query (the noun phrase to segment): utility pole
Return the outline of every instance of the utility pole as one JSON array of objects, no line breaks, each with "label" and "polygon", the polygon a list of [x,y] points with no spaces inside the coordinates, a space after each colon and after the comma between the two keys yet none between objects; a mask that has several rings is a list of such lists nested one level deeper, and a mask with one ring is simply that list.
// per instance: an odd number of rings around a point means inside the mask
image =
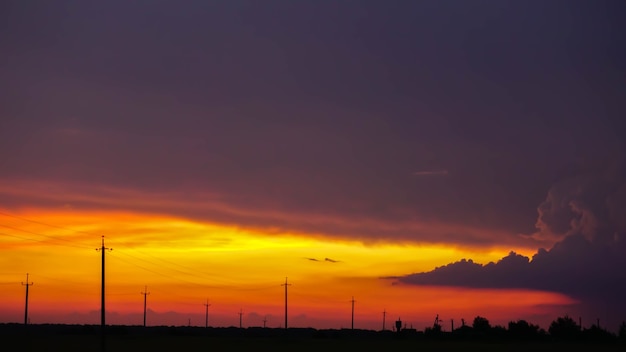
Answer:
[{"label": "utility pole", "polygon": [[263,320],[263,327],[266,328],[266,324],[267,320],[266,315]]},{"label": "utility pole", "polygon": [[96,250],[101,252],[101,343],[102,351],[105,351],[105,324],[106,326],[105,319],[105,253],[107,250],[112,251],[112,249],[105,247],[104,240],[104,235],[102,237],[101,247],[96,249]]},{"label": "utility pole", "polygon": [[26,277],[26,283],[22,282],[22,285],[26,286],[25,287],[25,306],[24,321],[24,325],[28,325],[28,312],[29,292],[29,286],[31,286],[35,284],[33,282],[29,283],[29,275],[27,272]]},{"label": "utility pole", "polygon": [[241,308],[239,314],[238,312],[239,316],[239,327],[241,330],[242,326],[242,315],[243,313]]},{"label": "utility pole", "polygon": [[354,305],[355,301],[353,296],[351,302],[352,303],[352,307],[351,322],[351,328],[353,331],[354,327]]},{"label": "utility pole", "polygon": [[383,314],[383,318],[382,331],[385,331],[386,314],[386,311],[384,308]]},{"label": "utility pole", "polygon": [[288,284],[287,282],[287,276],[285,279],[285,283],[280,286],[285,286],[285,329],[289,328],[288,327],[288,308],[287,287],[292,284]]},{"label": "utility pole", "polygon": [[204,303],[205,309],[205,328],[208,328],[208,307],[211,305],[208,303],[208,299],[207,298],[205,305]]},{"label": "utility pole", "polygon": [[454,319],[451,319],[451,332],[454,331]]},{"label": "utility pole", "polygon": [[140,293],[144,296],[143,315],[143,326],[145,329],[146,325],[146,315],[147,299],[147,295],[151,294],[148,292],[147,291],[147,286],[145,286],[144,290],[145,291]]}]

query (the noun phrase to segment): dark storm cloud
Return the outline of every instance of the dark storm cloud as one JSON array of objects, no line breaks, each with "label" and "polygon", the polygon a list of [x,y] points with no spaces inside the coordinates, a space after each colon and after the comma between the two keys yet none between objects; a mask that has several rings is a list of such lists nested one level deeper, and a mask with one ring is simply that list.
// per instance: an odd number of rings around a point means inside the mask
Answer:
[{"label": "dark storm cloud", "polygon": [[[623,33],[620,2],[536,2],[489,1],[395,2],[363,1],[354,2],[280,1],[176,2],[4,1],[1,49],[6,54],[0,87],[0,177],[7,189],[21,181],[44,182],[66,190],[76,206],[103,206],[170,213],[201,219],[288,230],[387,239],[481,244],[518,243],[557,238],[548,236],[519,237],[533,232],[537,206],[553,184],[594,166],[587,161],[624,146],[620,135],[626,90],[622,89],[625,55],[619,33]],[[552,234],[568,230],[561,213],[573,210],[584,213],[586,209],[574,204],[567,210],[550,202],[542,207],[541,221]],[[62,200],[57,196],[45,198],[50,189],[25,198],[5,192],[6,206],[17,207]],[[139,204],[110,197],[130,194],[161,201]],[[72,187],[100,200],[82,203],[73,198]],[[415,172],[446,170],[445,177],[418,177]],[[103,195],[101,189],[132,190]],[[557,188],[551,197],[562,197]]]},{"label": "dark storm cloud", "polygon": [[603,156],[599,155],[592,161],[597,167],[585,170],[581,174],[562,180],[550,188],[547,197],[538,208],[538,217],[536,225],[539,231],[535,236],[562,238],[570,234],[581,234],[592,242],[610,243],[626,233],[626,227],[624,221],[626,214],[626,163],[623,156]]},{"label": "dark storm cloud", "polygon": [[465,259],[436,268],[432,271],[407,275],[399,278],[401,282],[409,284],[426,285],[460,286],[478,288],[511,288],[532,289],[559,292],[584,300],[608,300],[616,302],[626,295],[626,274],[620,268],[626,265],[624,255],[626,248],[623,240],[612,245],[593,244],[580,235],[571,235],[549,250],[541,249],[531,258],[512,252],[497,262],[481,264]]},{"label": "dark storm cloud", "polygon": [[436,268],[432,271],[407,275],[399,278],[399,282],[421,285],[446,285],[485,288],[522,288],[561,292],[581,300],[584,306],[610,308],[613,313],[626,314],[626,305],[623,299],[626,295],[626,273],[622,268],[626,268],[626,228],[624,221],[626,214],[626,162],[624,158],[596,161],[603,166],[562,181],[551,188],[546,199],[539,207],[537,225],[540,231],[535,236],[557,236],[563,239],[548,250],[541,248],[531,259],[513,252],[500,260],[483,265],[466,259]]}]

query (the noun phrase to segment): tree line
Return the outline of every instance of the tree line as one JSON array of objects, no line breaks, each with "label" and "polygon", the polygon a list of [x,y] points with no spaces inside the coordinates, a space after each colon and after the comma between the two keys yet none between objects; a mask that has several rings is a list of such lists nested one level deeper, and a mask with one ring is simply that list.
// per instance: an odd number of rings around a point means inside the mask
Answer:
[{"label": "tree line", "polygon": [[[626,320],[621,323],[617,333],[611,332],[595,324],[588,328],[584,328],[572,318],[566,315],[552,321],[547,331],[540,327],[525,320],[510,321],[507,327],[498,325],[492,326],[487,318],[480,316],[476,316],[471,325],[463,325],[448,332],[443,332],[442,327],[439,323],[435,322],[432,327],[427,327],[423,333],[425,337],[444,338],[490,339],[548,340],[591,341],[615,341],[617,340],[626,341]],[[397,332],[403,333],[402,329]]]}]

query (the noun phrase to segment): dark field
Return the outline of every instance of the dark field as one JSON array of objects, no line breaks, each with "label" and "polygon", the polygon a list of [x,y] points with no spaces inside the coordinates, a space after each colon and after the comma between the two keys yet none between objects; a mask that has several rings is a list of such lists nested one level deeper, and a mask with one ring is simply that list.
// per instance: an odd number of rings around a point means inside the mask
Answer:
[{"label": "dark field", "polygon": [[[107,344],[107,351],[220,351],[300,351],[304,352],[313,351],[317,352],[338,351],[445,351],[521,351],[529,352],[542,351],[570,351],[574,350],[603,351],[624,351],[625,346],[616,344],[588,344],[566,343],[549,343],[539,342],[529,343],[495,342],[427,341],[371,341],[367,339],[342,340],[332,339],[293,339],[289,340],[272,338],[243,338],[239,339],[189,336],[152,336],[148,337],[137,337],[111,338]],[[62,351],[66,352],[83,351],[101,351],[99,340],[92,337],[60,335],[60,336],[33,337],[30,341],[20,341],[16,339],[4,351]]]},{"label": "dark field", "polygon": [[[243,338],[239,339],[212,337],[184,336],[146,336],[142,337],[118,337],[110,338],[107,342],[107,351],[126,351],[130,352],[147,351],[270,351],[280,352],[285,351],[319,352],[342,351],[450,351],[523,351],[527,352],[546,351],[570,351],[574,350],[603,351],[624,351],[625,346],[617,344],[589,344],[536,342],[532,343],[495,342],[429,341],[391,341],[360,339],[291,339],[269,338]],[[83,351],[101,351],[99,339],[88,336],[78,336],[61,335],[57,336],[34,337],[28,341],[14,339],[4,351],[62,351],[66,352]]]},{"label": "dark field", "polygon": [[[289,335],[279,329],[245,329],[225,328],[221,329],[177,328],[167,327],[143,329],[139,327],[126,328],[126,327],[111,330],[106,338],[106,351],[125,352],[158,351],[271,351],[275,352],[288,351],[308,352],[355,351],[510,351],[538,352],[543,351],[626,351],[626,345],[622,342],[558,341],[550,340],[534,341],[489,339],[458,340],[444,337],[428,338],[420,334],[402,336],[389,332],[342,331],[338,330],[319,331],[307,329],[289,331]],[[42,351],[77,352],[102,351],[100,334],[92,327],[76,327],[72,328],[32,326],[26,331],[21,327],[0,328],[2,343],[1,351]]]}]

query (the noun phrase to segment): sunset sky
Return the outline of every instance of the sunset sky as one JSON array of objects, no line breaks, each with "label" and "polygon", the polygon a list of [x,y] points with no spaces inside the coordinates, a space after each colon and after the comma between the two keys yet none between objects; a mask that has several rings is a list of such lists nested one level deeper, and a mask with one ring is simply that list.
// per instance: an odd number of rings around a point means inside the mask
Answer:
[{"label": "sunset sky", "polygon": [[144,292],[147,287],[147,325],[204,325],[207,300],[210,326],[239,326],[240,312],[243,326],[284,327],[284,282],[288,278],[289,327],[350,328],[353,298],[356,329],[390,329],[396,319],[421,330],[431,325],[438,314],[446,331],[480,314],[499,326],[522,318],[546,328],[556,317],[567,315],[614,330],[626,317],[626,14],[624,1],[508,1],[504,0],[332,1],[162,1],[8,1],[0,6],[0,322],[23,322],[27,272],[29,277],[29,316],[32,323],[100,324],[101,240],[105,240],[107,324],[142,325]]}]

